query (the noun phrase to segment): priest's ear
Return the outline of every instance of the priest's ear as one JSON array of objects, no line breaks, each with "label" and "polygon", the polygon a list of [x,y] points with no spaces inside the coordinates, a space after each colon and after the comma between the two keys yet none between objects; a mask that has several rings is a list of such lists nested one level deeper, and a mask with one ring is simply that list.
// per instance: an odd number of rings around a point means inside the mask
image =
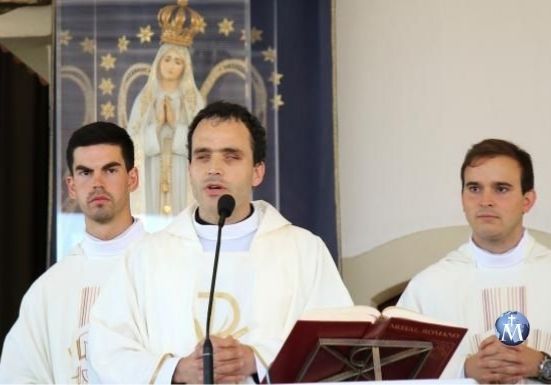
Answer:
[{"label": "priest's ear", "polygon": [[74,178],[72,174],[69,174],[65,179],[69,196],[72,199],[76,199],[77,197],[75,189],[75,183]]},{"label": "priest's ear", "polygon": [[128,171],[128,188],[130,192],[134,192],[138,187],[139,185],[139,173],[137,168],[135,167],[134,167]]},{"label": "priest's ear", "polygon": [[523,212],[524,214],[528,213],[533,206],[536,201],[537,198],[535,190],[532,189],[523,194]]},{"label": "priest's ear", "polygon": [[265,174],[265,163],[262,161],[253,166],[253,170],[251,183],[252,187],[256,187],[261,184],[264,178]]}]

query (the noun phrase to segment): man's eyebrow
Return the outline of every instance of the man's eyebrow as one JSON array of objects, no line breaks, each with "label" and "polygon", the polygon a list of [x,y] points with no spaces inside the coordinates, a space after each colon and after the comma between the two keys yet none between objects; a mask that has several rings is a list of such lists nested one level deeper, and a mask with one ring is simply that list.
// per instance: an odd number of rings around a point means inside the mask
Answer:
[{"label": "man's eyebrow", "polygon": [[116,167],[122,167],[122,164],[119,162],[113,161],[108,163],[102,167],[102,170],[105,170]]},{"label": "man's eyebrow", "polygon": [[77,165],[76,167],[75,165],[75,171],[91,171],[93,170],[85,166],[81,165]]},{"label": "man's eyebrow", "polygon": [[[108,163],[103,166],[102,165],[102,170],[105,170],[116,167],[122,167],[122,164],[119,162],[114,161]],[[83,165],[76,165],[75,168],[76,171],[93,171],[93,169]]]},{"label": "man's eyebrow", "polygon": [[226,147],[228,148],[222,148],[221,152],[226,153],[242,153],[243,151],[237,148]]},{"label": "man's eyebrow", "polygon": [[193,149],[193,154],[208,153],[218,152],[225,153],[243,153],[243,151],[242,150],[238,148],[230,147],[223,148],[219,150],[214,150],[204,147],[202,148],[198,148],[194,150]]},{"label": "man's eyebrow", "polygon": [[492,183],[496,186],[504,186],[511,187],[514,185],[508,182],[494,182],[496,183]]},{"label": "man's eyebrow", "polygon": [[201,147],[203,148],[195,148],[197,149],[193,150],[193,154],[204,153],[208,153],[212,152],[211,150],[205,147]]},{"label": "man's eyebrow", "polygon": [[[511,187],[514,185],[510,183],[502,181],[497,181],[499,182],[494,182],[493,181],[492,186],[500,186]],[[465,182],[465,186],[479,186],[480,184],[480,183],[475,181]]]}]

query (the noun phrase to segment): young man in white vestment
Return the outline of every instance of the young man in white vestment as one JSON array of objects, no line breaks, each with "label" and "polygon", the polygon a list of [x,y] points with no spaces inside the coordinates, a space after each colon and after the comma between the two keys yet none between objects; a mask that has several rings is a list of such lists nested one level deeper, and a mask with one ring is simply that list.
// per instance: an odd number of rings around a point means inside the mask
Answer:
[{"label": "young man in white vestment", "polygon": [[67,162],[70,173],[66,180],[70,197],[75,199],[84,215],[86,232],[81,242],[66,256],[35,281],[23,298],[18,319],[6,337],[0,362],[0,383],[86,383],[94,377],[87,360],[87,345],[90,310],[106,279],[121,260],[127,248],[145,234],[142,223],[131,216],[128,196],[138,185],[137,171],[134,167],[134,151],[132,141],[124,129],[112,123],[97,122],[85,126],[75,131],[68,142],[67,153]]},{"label": "young man in white vestment", "polygon": [[352,302],[327,249],[321,239],[304,229],[294,226],[269,204],[263,201],[251,201],[253,188],[262,182],[265,171],[266,133],[257,118],[241,106],[225,102],[214,102],[199,112],[189,127],[188,142],[189,174],[196,203],[187,208],[164,230],[147,238],[125,258],[125,268],[116,279],[112,279],[93,311],[90,335],[91,362],[102,382],[165,383],[203,383],[202,348],[205,335],[206,313],[214,256],[218,220],[217,203],[221,195],[230,194],[235,198],[236,206],[223,229],[211,329],[214,352],[214,380],[218,383],[232,383],[250,381],[256,376],[261,379],[296,321],[309,308],[350,306]]},{"label": "young man in white vestment", "polygon": [[[523,226],[523,216],[530,211],[536,200],[532,162],[529,154],[512,143],[496,139],[487,139],[473,146],[467,153],[461,169],[463,211],[472,230],[471,240],[413,278],[400,299],[398,305],[468,328],[468,333],[443,373],[443,378],[466,376],[482,383],[508,383],[535,380],[551,383],[551,362],[548,355],[551,350],[551,310],[548,297],[551,292],[551,251],[536,241]],[[495,336],[495,322],[500,315],[508,311],[518,311],[525,315],[530,323],[530,334],[527,341],[518,346],[507,346]]]}]

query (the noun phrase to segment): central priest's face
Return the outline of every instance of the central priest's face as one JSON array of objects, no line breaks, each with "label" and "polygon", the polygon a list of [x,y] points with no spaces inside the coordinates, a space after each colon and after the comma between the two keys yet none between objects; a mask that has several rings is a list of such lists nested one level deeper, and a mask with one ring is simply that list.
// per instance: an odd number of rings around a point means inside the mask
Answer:
[{"label": "central priest's face", "polygon": [[464,184],[462,194],[462,200],[464,212],[473,232],[473,241],[480,247],[494,253],[502,253],[511,249],[520,241],[523,233],[523,215],[529,211],[535,202],[536,196],[533,190],[523,193],[521,185],[521,169],[519,164],[515,159],[505,156],[495,156],[497,157],[476,159],[471,165],[466,167],[464,173]]},{"label": "central priest's face", "polygon": [[227,223],[233,223],[243,220],[250,212],[250,203],[252,196],[252,188],[258,186],[262,181],[266,170],[263,162],[255,165],[253,161],[252,140],[248,129],[242,122],[234,119],[223,120],[216,118],[202,120],[197,126],[192,137],[191,160],[189,166],[190,177],[193,194],[199,205],[199,214],[202,219],[210,223],[218,223],[217,201],[222,195],[229,194],[234,197],[236,204],[233,214],[228,218]]}]

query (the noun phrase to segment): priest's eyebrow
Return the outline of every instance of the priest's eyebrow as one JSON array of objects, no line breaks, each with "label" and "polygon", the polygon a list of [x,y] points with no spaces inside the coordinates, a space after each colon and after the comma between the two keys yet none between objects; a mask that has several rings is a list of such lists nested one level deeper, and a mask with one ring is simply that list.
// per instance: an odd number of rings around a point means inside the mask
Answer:
[{"label": "priest's eyebrow", "polygon": [[514,185],[508,182],[496,182],[492,184],[495,187],[505,187],[512,188],[513,186]]},{"label": "priest's eyebrow", "polygon": [[[102,167],[101,169],[105,171],[106,170],[117,167],[121,167],[122,166],[120,162],[113,161],[108,163],[103,166]],[[90,168],[83,165],[78,165],[75,167],[75,171],[80,171],[91,172],[94,170]]]},{"label": "priest's eyebrow", "polygon": [[122,167],[122,164],[120,162],[112,161],[114,162],[110,162],[103,166],[102,165],[102,170],[106,170],[118,167]]},{"label": "priest's eyebrow", "polygon": [[[497,182],[493,182],[490,184],[494,187],[509,187],[509,188],[513,187],[513,184],[509,183],[510,182],[499,181]],[[470,182],[465,183],[465,187],[479,187],[482,185],[478,182],[474,181],[470,181]]]},{"label": "priest's eyebrow", "polygon": [[210,153],[213,151],[206,147],[202,147],[200,148],[196,148],[193,152],[194,155],[206,153]]},{"label": "priest's eyebrow", "polygon": [[237,148],[230,147],[226,147],[219,150],[215,150],[205,147],[201,147],[203,148],[198,148],[193,151],[194,156],[195,155],[206,154],[210,154],[218,152],[220,153],[227,154],[241,154],[244,152],[243,151]]},{"label": "priest's eyebrow", "polygon": [[227,147],[220,150],[223,154],[233,154],[240,155],[244,152],[243,151],[237,148]]}]

